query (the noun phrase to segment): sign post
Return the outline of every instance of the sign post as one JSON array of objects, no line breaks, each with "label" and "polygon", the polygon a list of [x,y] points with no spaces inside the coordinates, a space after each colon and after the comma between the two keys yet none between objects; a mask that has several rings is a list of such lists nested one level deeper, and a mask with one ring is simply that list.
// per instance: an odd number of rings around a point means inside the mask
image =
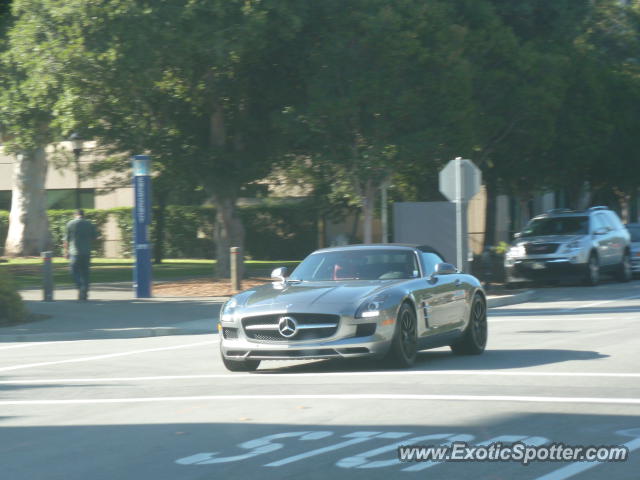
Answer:
[{"label": "sign post", "polygon": [[440,171],[439,178],[439,188],[442,194],[449,200],[456,204],[456,255],[457,267],[462,271],[467,271],[467,261],[465,253],[469,246],[463,243],[464,234],[463,229],[466,222],[463,225],[463,211],[467,211],[465,207],[469,200],[480,190],[481,180],[481,172],[471,160],[458,157],[450,162]]},{"label": "sign post", "polygon": [[133,212],[135,260],[134,275],[133,279],[136,298],[151,298],[152,273],[151,264],[151,245],[149,237],[149,227],[151,220],[151,158],[146,155],[137,155],[132,158],[134,193],[134,208]]}]

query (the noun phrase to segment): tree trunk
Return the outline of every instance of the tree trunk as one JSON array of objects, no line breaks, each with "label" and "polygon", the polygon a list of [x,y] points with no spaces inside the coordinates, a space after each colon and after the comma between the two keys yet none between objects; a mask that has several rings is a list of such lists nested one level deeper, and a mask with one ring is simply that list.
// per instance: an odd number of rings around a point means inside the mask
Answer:
[{"label": "tree trunk", "polygon": [[487,201],[485,219],[485,231],[483,252],[488,247],[495,245],[496,215],[496,189],[493,181],[488,178],[486,179],[485,188]]},{"label": "tree trunk", "polygon": [[[214,202],[216,206],[216,225],[215,232],[217,264],[216,265],[216,276],[220,278],[230,278],[230,247],[239,247],[240,251],[241,259],[244,257],[244,228],[238,214],[235,199],[225,198],[214,195]],[[241,279],[244,275],[244,262],[241,261],[238,274]]]},{"label": "tree trunk", "polygon": [[520,215],[520,219],[518,227],[518,231],[522,230],[527,223],[531,217],[530,204],[530,197],[519,197]]},{"label": "tree trunk", "polygon": [[363,243],[373,243],[373,219],[375,196],[375,189],[372,180],[369,178],[366,182],[364,191],[363,200]]},{"label": "tree trunk", "polygon": [[39,256],[41,252],[51,248],[51,240],[46,209],[46,197],[45,184],[47,169],[47,160],[44,148],[39,148],[16,155],[13,176],[12,203],[9,221],[9,228],[5,245],[5,255],[10,257],[27,256]]},{"label": "tree trunk", "polygon": [[622,222],[626,224],[630,222],[631,195],[617,188],[614,188],[614,192],[617,198],[620,208],[620,217]]}]

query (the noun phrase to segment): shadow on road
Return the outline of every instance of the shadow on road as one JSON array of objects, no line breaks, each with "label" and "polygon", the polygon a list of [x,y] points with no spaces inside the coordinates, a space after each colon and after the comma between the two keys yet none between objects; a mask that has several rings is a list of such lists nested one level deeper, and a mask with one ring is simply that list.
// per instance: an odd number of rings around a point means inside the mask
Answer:
[{"label": "shadow on road", "polygon": [[[407,410],[401,421],[393,424],[372,416],[366,424],[348,423],[329,424],[302,420],[308,411],[295,408],[296,403],[273,400],[249,410],[245,421],[138,424],[35,426],[8,426],[6,421],[15,422],[17,417],[0,418],[4,424],[0,432],[0,456],[4,478],[13,480],[54,479],[76,480],[151,479],[159,480],[234,479],[323,479],[456,478],[497,479],[517,478],[532,479],[567,466],[572,462],[534,462],[526,467],[517,461],[505,462],[474,461],[458,462],[399,462],[397,450],[399,445],[439,445],[453,440],[472,444],[501,442],[502,448],[519,441],[528,446],[561,443],[565,445],[620,445],[631,441],[639,420],[631,415],[529,413],[486,416],[483,404],[467,407],[479,411],[477,420],[463,424],[435,419],[429,409]],[[593,478],[637,479],[637,462],[593,463]],[[350,408],[367,409],[371,402],[345,403]],[[307,399],[304,404],[313,411],[317,404]],[[284,415],[291,419],[285,422],[269,420]],[[211,407],[224,408],[228,403],[218,405],[211,402]]]},{"label": "shadow on road", "polygon": [[[453,370],[500,370],[521,368],[555,364],[571,361],[583,361],[603,359],[609,357],[594,351],[582,350],[544,349],[514,350],[488,350],[479,356],[457,356],[446,350],[437,350],[420,352],[415,365],[410,369],[414,371]],[[387,370],[391,368],[383,360],[365,359],[330,359],[282,367],[262,368],[252,374],[271,373],[312,373],[346,371],[362,372]]]}]

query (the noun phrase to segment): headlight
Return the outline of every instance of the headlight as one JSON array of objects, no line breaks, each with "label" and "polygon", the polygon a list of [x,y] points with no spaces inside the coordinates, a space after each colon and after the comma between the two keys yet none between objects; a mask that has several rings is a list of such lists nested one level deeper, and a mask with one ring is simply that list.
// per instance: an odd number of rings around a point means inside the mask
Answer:
[{"label": "headlight", "polygon": [[229,321],[233,320],[233,315],[234,311],[237,306],[237,300],[234,298],[230,298],[223,306],[221,312],[221,321]]},{"label": "headlight", "polygon": [[356,312],[356,318],[373,318],[378,317],[383,309],[384,300],[387,298],[379,296],[372,299],[367,300],[360,306]]},{"label": "headlight", "polygon": [[507,251],[506,257],[518,257],[525,256],[526,252],[524,246],[521,244],[513,246]]},{"label": "headlight", "polygon": [[579,240],[575,240],[570,242],[569,243],[564,245],[563,250],[564,251],[566,252],[567,251],[578,249],[581,247],[580,242]]}]

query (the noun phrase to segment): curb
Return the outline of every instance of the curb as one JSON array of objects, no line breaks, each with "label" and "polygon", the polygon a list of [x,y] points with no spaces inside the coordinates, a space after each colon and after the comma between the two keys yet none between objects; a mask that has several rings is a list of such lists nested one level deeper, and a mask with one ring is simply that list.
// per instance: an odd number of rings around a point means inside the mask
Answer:
[{"label": "curb", "polygon": [[489,298],[487,302],[487,308],[493,308],[527,302],[528,301],[534,298],[536,293],[535,290],[528,290],[517,294],[504,296],[499,297]]}]

